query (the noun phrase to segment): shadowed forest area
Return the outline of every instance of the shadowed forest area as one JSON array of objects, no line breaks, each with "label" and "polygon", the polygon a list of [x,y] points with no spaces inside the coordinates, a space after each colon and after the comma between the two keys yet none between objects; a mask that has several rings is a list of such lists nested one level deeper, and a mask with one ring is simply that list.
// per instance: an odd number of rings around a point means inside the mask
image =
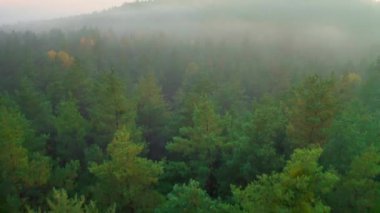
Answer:
[{"label": "shadowed forest area", "polygon": [[189,1],[158,0],[131,3],[91,14],[51,20],[1,26],[0,34],[0,212],[71,212],[75,213],[118,212],[154,212],[158,213],[197,212],[254,212],[380,212],[380,5],[374,2],[357,0],[309,1],[292,0],[248,1]]}]

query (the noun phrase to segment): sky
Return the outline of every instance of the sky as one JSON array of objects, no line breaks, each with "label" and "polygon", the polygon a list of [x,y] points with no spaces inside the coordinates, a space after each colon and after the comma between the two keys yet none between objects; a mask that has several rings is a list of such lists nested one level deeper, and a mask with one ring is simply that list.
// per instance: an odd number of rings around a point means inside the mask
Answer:
[{"label": "sky", "polygon": [[0,0],[0,25],[9,24],[14,24],[20,22],[49,19],[82,14],[98,11],[120,5],[126,2],[130,2],[134,0]]}]

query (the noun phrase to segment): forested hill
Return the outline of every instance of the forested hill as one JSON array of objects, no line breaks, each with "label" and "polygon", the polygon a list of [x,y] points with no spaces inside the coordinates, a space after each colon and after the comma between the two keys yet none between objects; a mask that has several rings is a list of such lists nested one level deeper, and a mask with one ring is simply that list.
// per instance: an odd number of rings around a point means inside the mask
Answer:
[{"label": "forested hill", "polygon": [[374,20],[378,15],[378,5],[364,1],[331,1],[305,2],[297,0],[281,1],[162,1],[129,4],[89,15],[7,27],[0,34],[0,212],[76,212],[80,213],[115,212],[197,213],[202,212],[262,213],[271,212],[380,212],[380,49]]},{"label": "forested hill", "polygon": [[379,49],[380,31],[378,24],[380,17],[380,5],[368,0],[350,0],[346,1],[340,0],[305,1],[301,0],[273,0],[263,1],[259,0],[247,1],[243,0],[231,1],[226,0],[216,1],[208,0],[204,1],[194,0],[177,1],[173,0],[157,0],[131,3],[126,3],[122,6],[108,9],[90,14],[44,21],[22,23],[1,28],[7,32],[16,31],[31,31],[41,33],[47,32],[54,29],[58,29],[64,32],[77,31],[84,28],[95,29],[105,33],[111,33],[118,36],[129,35],[140,37],[151,35],[161,35],[193,41],[199,39],[209,38],[214,41],[239,42],[243,40],[248,40],[259,48],[263,47],[267,50],[284,51],[302,55],[311,55],[315,58],[320,56],[333,57],[338,60],[357,62],[361,60],[374,59],[374,52]]},{"label": "forested hill", "polygon": [[40,31],[56,28],[64,30],[77,30],[84,27],[95,28],[117,32],[128,33],[139,31],[143,32],[160,31],[180,34],[192,32],[199,35],[199,33],[212,34],[213,30],[217,30],[217,33],[237,31],[241,33],[247,33],[271,27],[276,27],[281,29],[288,28],[291,32],[297,27],[306,29],[318,27],[328,27],[351,32],[380,32],[376,27],[380,16],[380,7],[369,1],[348,0],[314,1],[290,0],[270,0],[264,1],[256,0],[250,1],[240,0],[234,1],[222,0],[218,1],[208,0],[203,1],[195,0],[156,0],[131,3],[126,3],[122,6],[95,12],[90,14],[37,22],[22,23],[4,27],[8,29]]}]

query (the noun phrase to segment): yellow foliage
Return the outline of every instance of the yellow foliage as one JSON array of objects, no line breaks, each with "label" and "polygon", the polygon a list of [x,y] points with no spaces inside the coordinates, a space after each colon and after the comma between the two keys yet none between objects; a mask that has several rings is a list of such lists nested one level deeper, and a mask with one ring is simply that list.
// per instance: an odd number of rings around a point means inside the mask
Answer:
[{"label": "yellow foliage", "polygon": [[95,42],[96,43],[94,39],[86,37],[82,37],[80,40],[80,45],[84,47],[91,47],[95,46]]},{"label": "yellow foliage", "polygon": [[68,52],[63,51],[59,51],[57,55],[58,59],[62,62],[63,66],[67,68],[71,66],[74,62],[74,58],[67,53]]},{"label": "yellow foliage", "polygon": [[52,50],[48,51],[47,55],[48,53],[48,58],[52,60],[55,60],[57,55],[57,52],[55,50]]},{"label": "yellow foliage", "polygon": [[349,83],[354,84],[361,82],[361,76],[359,74],[351,72],[352,73],[349,73],[346,77],[346,79]]},{"label": "yellow foliage", "polygon": [[58,52],[54,50],[49,50],[47,54],[49,59],[54,61],[59,60],[62,64],[63,66],[67,68],[72,66],[74,63],[74,59],[71,55],[64,51],[60,51]]}]

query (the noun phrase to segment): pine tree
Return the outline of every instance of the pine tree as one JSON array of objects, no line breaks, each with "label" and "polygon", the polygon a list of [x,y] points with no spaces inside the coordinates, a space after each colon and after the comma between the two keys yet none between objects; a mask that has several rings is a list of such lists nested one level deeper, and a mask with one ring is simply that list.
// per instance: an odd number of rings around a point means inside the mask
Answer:
[{"label": "pine tree", "polygon": [[316,74],[305,79],[299,87],[295,89],[289,107],[289,124],[287,130],[289,136],[295,147],[306,147],[310,145],[318,145],[323,146],[327,140],[327,130],[331,125],[337,109],[336,97],[334,97],[335,87],[333,80],[324,80]]},{"label": "pine tree", "polygon": [[261,175],[258,180],[250,184],[243,190],[233,188],[234,199],[244,212],[329,212],[330,208],[321,200],[321,196],[331,191],[339,178],[332,172],[325,172],[322,167],[318,165],[318,161],[323,149],[317,148],[315,149],[296,149],[290,159],[281,173],[276,173],[269,175]]},{"label": "pine tree", "polygon": [[71,160],[79,160],[83,158],[83,151],[85,147],[85,137],[87,133],[88,126],[87,122],[78,111],[78,108],[74,100],[70,100],[68,101],[63,101],[59,104],[58,109],[58,115],[54,120],[55,128],[57,133],[55,148],[56,157],[64,164]]},{"label": "pine tree", "polygon": [[216,200],[212,200],[206,192],[202,190],[198,182],[191,180],[188,184],[179,185],[175,185],[172,191],[167,196],[167,200],[160,206],[154,211],[157,213],[173,213],[177,212],[190,213],[204,213],[213,212],[217,213],[224,212],[231,212],[232,208],[233,207]]},{"label": "pine tree", "polygon": [[157,83],[154,75],[155,74],[151,73],[146,76],[140,79],[137,89],[137,94],[138,98],[137,103],[137,114],[136,123],[142,130],[143,135],[144,139],[148,142],[149,146],[149,157],[153,159],[157,159],[161,158],[164,154],[165,150],[165,143],[167,140],[168,134],[167,125],[169,121],[169,114],[168,107],[163,97],[161,87]]},{"label": "pine tree", "polygon": [[128,99],[126,95],[126,90],[123,84],[117,77],[114,72],[109,72],[101,76],[94,89],[93,98],[90,109],[90,120],[93,134],[92,137],[95,142],[102,148],[106,148],[108,141],[112,141],[112,138],[116,131],[123,126],[127,126],[130,128],[134,128],[135,116],[135,107],[131,98]]},{"label": "pine tree", "polygon": [[203,97],[202,101],[196,104],[192,120],[193,125],[191,126],[181,128],[180,131],[181,136],[174,137],[172,142],[167,145],[167,149],[171,152],[180,154],[183,158],[189,165],[194,174],[193,178],[196,178],[206,189],[210,194],[215,195],[217,190],[215,172],[218,166],[218,162],[220,159],[220,154],[223,144],[221,118],[215,111],[213,105],[207,97]]},{"label": "pine tree", "polygon": [[158,181],[158,177],[162,174],[163,170],[162,165],[160,164],[139,156],[144,149],[143,145],[130,141],[130,134],[124,127],[121,130],[117,131],[113,140],[108,146],[107,151],[111,159],[99,164],[92,164],[89,169],[91,173],[95,175],[98,181],[94,189],[94,194],[98,201],[105,206],[109,206],[115,203],[118,211],[128,212],[141,211],[145,210],[146,211],[151,210],[157,203],[160,198],[160,196],[153,188]]},{"label": "pine tree", "polygon": [[34,146],[27,143],[33,143],[36,137],[34,132],[31,128],[29,123],[21,113],[16,110],[14,106],[10,108],[3,104],[0,96],[0,146],[2,147],[0,150],[0,169],[1,173],[0,180],[0,191],[2,192],[0,196],[0,210],[6,212],[19,211],[24,198],[22,194],[26,195],[29,191],[29,190],[39,186],[45,185],[49,179],[51,167],[49,158],[38,152],[32,152],[26,148]]}]

